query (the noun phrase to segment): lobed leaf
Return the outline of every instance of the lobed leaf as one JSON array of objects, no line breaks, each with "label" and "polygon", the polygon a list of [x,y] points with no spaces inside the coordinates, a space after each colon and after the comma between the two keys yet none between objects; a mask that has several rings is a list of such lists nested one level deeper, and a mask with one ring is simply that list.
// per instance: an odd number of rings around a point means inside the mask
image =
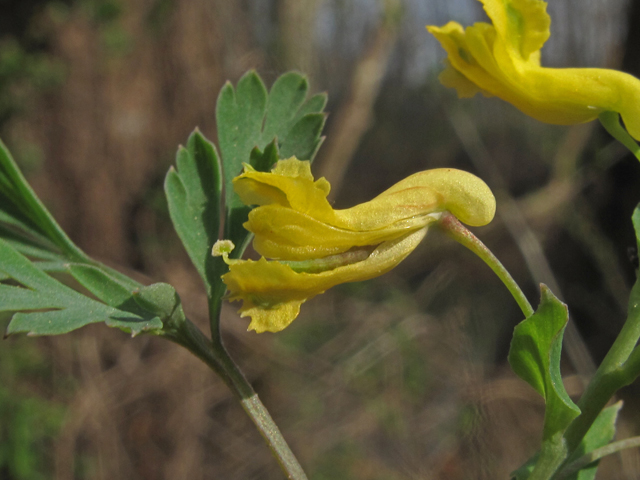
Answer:
[{"label": "lobed leaf", "polygon": [[249,161],[250,153],[255,147],[262,149],[261,140],[261,131],[265,116],[268,97],[268,93],[262,81],[255,71],[250,71],[240,79],[235,90],[230,82],[226,82],[217,99],[216,114],[219,146],[221,153],[225,178],[225,204],[228,211],[243,205],[234,193],[231,180],[242,172],[242,163]]},{"label": "lobed leaf", "polygon": [[560,369],[560,359],[563,335],[568,319],[568,311],[566,305],[559,301],[545,285],[541,285],[541,302],[536,312],[515,327],[508,358],[510,364],[515,373],[533,387],[545,400],[546,405],[543,435],[543,441],[549,440],[565,430],[574,418],[580,414],[580,410],[569,397],[563,385]]},{"label": "lobed leaf", "polygon": [[279,77],[273,84],[268,96],[266,108],[267,113],[261,135],[262,140],[272,139],[280,136],[283,132],[290,131],[299,110],[306,99],[308,88],[308,83],[305,77],[295,72],[288,72]]},{"label": "lobed leaf", "polygon": [[[622,402],[620,401],[615,404],[602,410],[579,445],[576,451],[572,454],[567,463],[570,463],[591,452],[610,443],[614,438],[616,431],[616,423],[620,409],[622,408]],[[599,461],[596,461],[572,475],[567,477],[567,480],[594,480],[596,476]]]},{"label": "lobed leaf", "polygon": [[270,171],[280,157],[277,144],[277,139],[275,139],[265,147],[262,152],[257,146],[251,151],[250,158],[250,163],[257,171]]},{"label": "lobed leaf", "polygon": [[[595,480],[599,460],[587,463],[586,467],[582,467],[579,471],[575,472],[573,468],[581,468],[577,464],[585,465],[584,456],[597,449],[609,444],[614,438],[616,431],[616,423],[619,412],[622,406],[621,401],[613,405],[602,410],[596,419],[576,450],[565,462],[566,467],[558,473],[558,477],[567,480]],[[511,474],[513,480],[527,480],[533,471],[540,457],[540,451],[533,456],[533,457],[517,470]]]},{"label": "lobed leaf", "polygon": [[25,332],[31,335],[55,335],[69,332],[91,323],[104,322],[108,325],[120,328],[135,335],[141,332],[163,328],[159,318],[148,315],[140,315],[109,306],[87,297],[62,284],[46,274],[5,241],[0,238],[0,256],[3,273],[19,285],[0,284],[0,311],[16,312],[8,325],[6,334]]},{"label": "lobed leaf", "polygon": [[313,159],[322,142],[320,135],[324,126],[325,120],[325,115],[320,113],[311,113],[302,117],[291,129],[284,138],[280,148],[281,158],[289,158],[294,156],[300,159]]},{"label": "lobed leaf", "polygon": [[214,145],[197,130],[189,136],[186,148],[182,147],[178,149],[176,160],[176,170],[172,167],[167,174],[164,186],[172,222],[191,260],[208,287],[219,283],[221,272],[216,272],[210,250],[218,238],[219,232],[222,189],[222,177],[219,159]]},{"label": "lobed leaf", "polygon": [[74,264],[68,264],[67,268],[70,274],[82,285],[86,288],[99,299],[108,305],[115,307],[120,306],[132,297],[132,291],[121,284],[101,269],[90,265]]}]

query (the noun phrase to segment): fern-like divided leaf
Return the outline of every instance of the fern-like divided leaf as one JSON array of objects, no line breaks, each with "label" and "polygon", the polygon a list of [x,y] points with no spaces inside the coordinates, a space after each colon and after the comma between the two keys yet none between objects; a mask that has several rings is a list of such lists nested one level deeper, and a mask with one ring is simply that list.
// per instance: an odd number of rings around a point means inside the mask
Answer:
[{"label": "fern-like divided leaf", "polygon": [[[67,333],[91,323],[104,322],[109,326],[116,327],[135,335],[144,331],[162,329],[162,323],[159,318],[145,313],[143,309],[136,307],[140,314],[119,309],[92,299],[73,290],[54,279],[35,266],[25,257],[5,241],[0,238],[0,253],[2,273],[9,279],[0,284],[0,311],[16,312],[10,322],[6,334],[23,332],[33,335],[53,335]],[[85,281],[88,284],[104,283],[108,291],[101,294],[104,299],[119,303],[131,310],[130,292],[123,288],[117,293],[113,291],[113,287],[117,282],[102,278]],[[95,272],[106,277],[105,273],[95,267]]]}]

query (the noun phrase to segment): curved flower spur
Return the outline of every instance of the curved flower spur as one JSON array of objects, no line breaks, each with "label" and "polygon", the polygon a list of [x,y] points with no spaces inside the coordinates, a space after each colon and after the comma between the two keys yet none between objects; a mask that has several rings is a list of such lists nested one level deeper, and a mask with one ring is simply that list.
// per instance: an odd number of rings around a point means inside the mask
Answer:
[{"label": "curved flower spur", "polygon": [[496,96],[512,104],[526,114],[546,123],[565,125],[588,122],[599,117],[608,129],[611,118],[603,113],[614,112],[621,115],[628,132],[635,140],[640,140],[640,80],[628,74],[614,70],[594,68],[545,68],[540,65],[540,50],[550,35],[550,18],[546,11],[547,2],[539,0],[480,0],[493,24],[479,22],[465,29],[458,23],[452,21],[441,27],[427,26],[428,31],[434,35],[448,53],[447,67],[439,77],[442,84],[456,89],[460,97],[471,97],[480,91],[487,96]]},{"label": "curved flower spur", "polygon": [[469,173],[453,169],[436,169],[419,172],[399,182],[372,200],[348,209],[334,210],[326,199],[331,188],[324,177],[314,181],[309,162],[292,159],[278,161],[271,172],[258,172],[246,164],[244,172],[233,180],[235,190],[246,205],[259,205],[252,210],[244,226],[255,235],[253,247],[262,257],[259,261],[229,259],[228,255],[234,247],[230,240],[217,241],[212,255],[224,257],[230,270],[222,277],[228,288],[230,300],[242,300],[241,316],[251,316],[249,330],[278,332],[288,326],[298,315],[303,302],[338,284],[365,280],[381,275],[394,267],[413,251],[425,236],[430,224],[438,220],[446,210],[468,225],[479,226],[489,223],[495,215],[495,199],[488,186],[479,178]]}]

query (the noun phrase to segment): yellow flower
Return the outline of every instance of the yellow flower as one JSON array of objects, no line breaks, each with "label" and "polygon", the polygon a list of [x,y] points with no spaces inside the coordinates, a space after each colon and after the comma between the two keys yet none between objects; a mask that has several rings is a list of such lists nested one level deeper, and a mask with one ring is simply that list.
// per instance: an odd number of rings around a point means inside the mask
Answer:
[{"label": "yellow flower", "polygon": [[480,0],[493,25],[481,22],[466,28],[455,22],[450,22],[442,27],[428,26],[428,30],[438,39],[448,54],[447,67],[439,77],[444,86],[456,88],[460,97],[471,97],[480,91],[487,96],[496,96],[512,104],[525,113],[543,122],[564,125],[587,122],[595,119],[603,112],[613,111],[620,114],[630,135],[640,141],[640,80],[623,72],[605,69],[587,68],[571,68],[561,69],[540,67],[540,50],[549,36],[550,18],[546,12],[546,3],[540,0]]},{"label": "yellow flower", "polygon": [[436,169],[417,173],[401,181],[372,200],[348,209],[334,210],[326,199],[331,187],[324,178],[314,181],[309,162],[292,159],[279,161],[271,172],[258,172],[246,164],[244,173],[234,179],[234,188],[246,205],[259,205],[252,210],[244,226],[255,235],[253,246],[262,257],[259,261],[227,259],[234,245],[227,241],[220,241],[214,247],[213,255],[223,255],[230,271],[222,277],[228,288],[230,300],[242,300],[241,316],[252,316],[249,330],[274,332],[282,330],[296,318],[303,302],[338,284],[366,280],[387,272],[413,251],[427,233],[427,227],[445,211],[450,212],[469,225],[478,226],[488,224],[495,214],[495,199],[485,183],[470,173],[453,169]]}]

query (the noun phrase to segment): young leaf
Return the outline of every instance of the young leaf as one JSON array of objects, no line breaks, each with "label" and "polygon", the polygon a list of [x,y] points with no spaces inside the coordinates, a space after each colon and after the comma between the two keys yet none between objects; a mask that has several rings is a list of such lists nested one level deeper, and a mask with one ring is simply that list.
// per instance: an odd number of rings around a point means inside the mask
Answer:
[{"label": "young leaf", "polygon": [[277,143],[277,139],[275,139],[267,145],[262,152],[257,146],[251,151],[250,158],[250,163],[256,170],[266,172],[271,170],[271,169],[279,159],[279,155]]},{"label": "young leaf", "polygon": [[216,112],[219,141],[225,176],[225,194],[227,214],[224,238],[231,240],[236,244],[234,255],[241,255],[249,235],[241,227],[246,220],[250,209],[241,202],[233,190],[232,179],[242,172],[242,163],[251,163],[256,169],[265,168],[269,162],[253,163],[251,153],[255,148],[264,152],[268,144],[275,140],[280,159],[294,156],[302,160],[312,160],[322,141],[320,134],[325,122],[325,116],[322,112],[326,103],[326,94],[313,95],[305,104],[305,99],[309,88],[306,78],[295,72],[286,73],[277,79],[268,93],[261,79],[254,71],[250,71],[241,78],[235,90],[231,84],[227,83],[220,92],[217,103]]},{"label": "young leaf", "polygon": [[0,237],[6,238],[9,233],[18,248],[23,242],[29,247],[59,255],[64,254],[67,258],[77,260],[87,260],[86,255],[78,249],[59,226],[26,181],[5,145],[0,140],[0,227]]},{"label": "young leaf", "polygon": [[562,382],[560,367],[560,359],[563,335],[568,319],[568,311],[566,305],[559,301],[546,286],[541,285],[541,302],[535,314],[518,324],[515,328],[508,359],[512,368],[517,375],[531,385],[545,400],[546,405],[543,435],[543,441],[549,440],[565,430],[574,418],[580,414],[580,410],[569,397]]},{"label": "young leaf", "polygon": [[[622,400],[615,404],[602,410],[590,428],[577,449],[567,462],[569,469],[572,462],[580,461],[581,458],[594,450],[609,444],[614,438],[616,431],[616,423],[620,409],[622,408]],[[568,477],[563,477],[569,480],[594,480],[595,478],[599,462],[595,461]]]},{"label": "young leaf", "polygon": [[164,186],[172,222],[190,258],[209,289],[221,281],[219,277],[222,272],[215,271],[211,249],[218,237],[220,220],[222,177],[218,156],[214,146],[197,129],[189,137],[186,148],[179,147],[176,162],[177,169],[171,168],[167,174]]},{"label": "young leaf", "polygon": [[[598,460],[592,460],[588,454],[608,444],[613,440],[616,430],[615,426],[618,414],[622,406],[621,401],[603,410],[596,419],[580,444],[578,448],[565,463],[566,466],[556,475],[558,479],[569,480],[594,480],[598,465]],[[540,457],[540,452],[538,452],[528,461],[511,475],[514,480],[527,480],[530,476],[536,465]]]},{"label": "young leaf", "polygon": [[162,328],[162,322],[156,317],[149,315],[142,316],[112,307],[91,299],[65,286],[36,267],[25,257],[0,238],[0,257],[2,261],[2,272],[20,285],[0,284],[0,311],[16,312],[9,324],[6,334],[26,332],[32,335],[55,335],[69,332],[91,323],[104,322],[109,326],[120,328],[135,335],[142,332]]}]

